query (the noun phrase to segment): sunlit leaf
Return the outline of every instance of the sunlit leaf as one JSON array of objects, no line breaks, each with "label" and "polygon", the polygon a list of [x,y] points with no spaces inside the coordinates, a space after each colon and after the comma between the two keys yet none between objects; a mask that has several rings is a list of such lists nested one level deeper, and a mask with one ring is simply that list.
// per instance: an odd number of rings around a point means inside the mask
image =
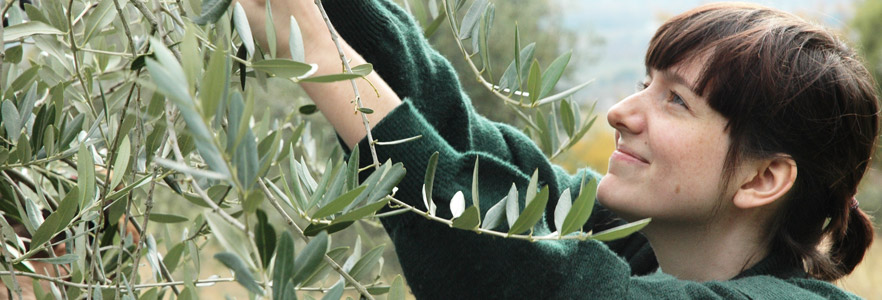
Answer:
[{"label": "sunlit leaf", "polygon": [[305,56],[304,44],[302,38],[302,34],[298,23],[292,14],[290,17],[289,45],[291,59],[295,61],[304,62],[305,60],[304,56]]},{"label": "sunlit leaf", "polygon": [[569,188],[567,188],[562,192],[560,197],[555,208],[554,215],[554,221],[555,227],[558,231],[563,227],[564,221],[570,210],[572,206],[571,194]]},{"label": "sunlit leaf", "polygon": [[464,212],[465,208],[465,202],[463,193],[461,191],[457,191],[452,198],[449,205],[453,218],[458,218]]},{"label": "sunlit leaf", "polygon": [[513,182],[511,187],[507,196],[504,200],[506,203],[505,205],[506,217],[509,228],[511,228],[514,224],[518,218],[520,213],[520,209],[518,197],[519,197],[517,189]]}]

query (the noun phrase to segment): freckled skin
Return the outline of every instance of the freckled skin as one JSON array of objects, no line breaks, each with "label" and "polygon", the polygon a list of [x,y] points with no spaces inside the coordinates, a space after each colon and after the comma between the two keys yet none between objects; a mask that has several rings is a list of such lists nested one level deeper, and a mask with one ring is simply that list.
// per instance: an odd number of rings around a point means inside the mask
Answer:
[{"label": "freckled skin", "polygon": [[[608,123],[617,130],[617,146],[643,159],[647,163],[618,159],[615,153],[610,160],[609,172],[600,182],[598,188],[598,201],[629,221],[652,216],[653,220],[650,226],[659,226],[664,223],[703,223],[709,220],[721,197],[731,197],[733,193],[721,191],[720,180],[724,162],[730,142],[725,129],[726,119],[707,105],[707,100],[692,93],[687,83],[691,85],[699,74],[699,64],[687,62],[667,70],[651,70],[647,88],[626,98],[611,108],[608,114]],[[686,107],[672,100],[673,93],[681,96]],[[671,74],[676,74],[683,78],[683,83],[677,82]]]}]

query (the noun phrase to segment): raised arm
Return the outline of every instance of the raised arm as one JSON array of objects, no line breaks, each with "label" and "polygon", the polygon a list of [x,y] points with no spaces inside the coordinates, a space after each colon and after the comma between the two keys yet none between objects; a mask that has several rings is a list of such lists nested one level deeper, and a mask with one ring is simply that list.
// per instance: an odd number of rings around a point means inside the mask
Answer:
[{"label": "raised arm", "polygon": [[[290,57],[288,39],[290,28],[290,16],[294,16],[298,21],[304,41],[306,62],[318,64],[319,68],[316,75],[334,74],[342,72],[341,58],[315,2],[307,0],[271,0],[275,30],[278,37],[276,47],[279,57]],[[365,137],[366,131],[360,115],[355,113],[355,95],[349,80],[330,83],[302,83],[302,87],[348,146],[352,147]],[[392,89],[375,71],[366,77],[373,85],[364,80],[356,80],[363,104],[372,109],[373,113],[367,115],[371,128],[375,125],[397,106],[401,104],[401,100]],[[266,0],[237,0],[243,7],[248,17],[252,32],[262,47],[266,48],[265,18]],[[368,62],[344,40],[338,39],[352,67]]]}]

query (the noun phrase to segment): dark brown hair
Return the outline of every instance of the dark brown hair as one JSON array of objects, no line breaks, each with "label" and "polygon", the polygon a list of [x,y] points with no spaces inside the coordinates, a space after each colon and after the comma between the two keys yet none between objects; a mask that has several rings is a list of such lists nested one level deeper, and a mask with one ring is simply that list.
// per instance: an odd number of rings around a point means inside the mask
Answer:
[{"label": "dark brown hair", "polygon": [[[790,14],[765,7],[747,4],[709,4],[678,15],[661,26],[652,39],[646,57],[646,68],[665,70],[685,60],[706,56],[707,61],[695,85],[699,95],[707,97],[710,106],[728,119],[727,129],[731,142],[726,161],[727,170],[733,170],[743,159],[765,159],[787,154],[797,163],[798,175],[770,232],[770,251],[782,254],[796,264],[801,264],[810,276],[823,280],[835,280],[851,272],[862,259],[873,238],[873,227],[868,215],[851,205],[858,185],[870,165],[879,132],[879,106],[874,81],[852,49],[827,30]],[[723,183],[728,184],[732,171],[724,173]],[[829,241],[829,250],[820,246],[824,240]]]}]

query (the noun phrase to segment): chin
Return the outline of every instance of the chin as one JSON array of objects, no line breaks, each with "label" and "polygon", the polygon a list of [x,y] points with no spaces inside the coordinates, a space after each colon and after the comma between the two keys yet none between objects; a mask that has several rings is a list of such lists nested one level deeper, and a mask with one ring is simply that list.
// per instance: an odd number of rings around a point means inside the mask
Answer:
[{"label": "chin", "polygon": [[597,193],[597,202],[614,213],[619,217],[629,222],[636,221],[648,217],[646,213],[640,211],[640,204],[639,200],[628,199],[630,195],[623,193],[624,189],[615,187],[613,182],[616,179],[610,179],[609,176],[604,176],[598,184]]}]

